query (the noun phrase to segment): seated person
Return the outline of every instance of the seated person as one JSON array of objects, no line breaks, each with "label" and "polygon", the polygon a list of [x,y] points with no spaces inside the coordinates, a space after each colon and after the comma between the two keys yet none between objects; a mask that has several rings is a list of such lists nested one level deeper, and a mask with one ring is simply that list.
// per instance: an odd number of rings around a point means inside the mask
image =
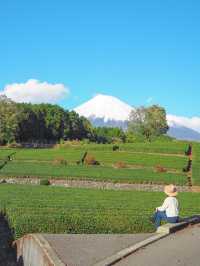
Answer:
[{"label": "seated person", "polygon": [[164,200],[163,205],[157,208],[156,207],[156,211],[153,217],[153,222],[155,223],[155,227],[158,228],[160,226],[161,222],[162,221],[166,221],[170,223],[177,223],[179,220],[179,206],[178,201],[176,197],[178,193],[177,190],[177,189],[174,185],[170,184],[172,185],[165,186],[164,191],[165,193],[168,197]]}]

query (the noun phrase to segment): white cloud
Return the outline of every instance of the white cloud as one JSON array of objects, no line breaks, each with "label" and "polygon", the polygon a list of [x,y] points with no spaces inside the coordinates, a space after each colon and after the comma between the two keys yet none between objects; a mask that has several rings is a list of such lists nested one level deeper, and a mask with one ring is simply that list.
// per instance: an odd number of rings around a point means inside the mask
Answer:
[{"label": "white cloud", "polygon": [[55,103],[69,95],[69,89],[64,86],[65,85],[60,83],[54,84],[53,84],[46,82],[41,82],[35,79],[29,79],[27,82],[23,83],[15,83],[6,85],[4,89],[0,93],[5,95],[9,98],[16,102],[37,103]]},{"label": "white cloud", "polygon": [[171,115],[167,115],[167,118],[169,126],[177,125],[180,126],[184,126],[190,128],[199,132],[200,132],[200,117],[193,117],[191,118],[180,116]]}]

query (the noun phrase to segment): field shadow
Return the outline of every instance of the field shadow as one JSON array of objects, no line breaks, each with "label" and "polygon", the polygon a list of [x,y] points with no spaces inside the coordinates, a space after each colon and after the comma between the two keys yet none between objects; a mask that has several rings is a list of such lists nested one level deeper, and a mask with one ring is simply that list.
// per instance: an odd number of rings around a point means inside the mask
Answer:
[{"label": "field shadow", "polygon": [[5,266],[24,266],[23,259],[21,258],[17,259],[17,250],[15,245],[13,245],[14,238],[14,234],[13,230],[9,227],[9,224],[5,216],[5,214],[1,213],[0,213],[0,265]]},{"label": "field shadow", "polygon": [[189,222],[193,219],[195,219],[195,223],[200,223],[200,215],[192,215],[194,216],[185,217],[181,217],[179,218],[179,222]]},{"label": "field shadow", "polygon": [[4,167],[7,163],[7,161],[4,161],[6,162],[2,162],[4,163],[0,165],[0,170],[4,168]]},{"label": "field shadow", "polygon": [[13,156],[17,153],[15,152],[13,153],[12,153],[6,157],[2,164],[0,166],[0,170],[4,168],[7,164],[9,162],[13,160]]}]

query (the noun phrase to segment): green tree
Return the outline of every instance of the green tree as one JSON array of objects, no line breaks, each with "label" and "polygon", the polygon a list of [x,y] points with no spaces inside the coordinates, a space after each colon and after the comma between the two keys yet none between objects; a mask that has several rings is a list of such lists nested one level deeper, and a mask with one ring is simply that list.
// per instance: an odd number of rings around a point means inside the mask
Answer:
[{"label": "green tree", "polygon": [[89,139],[93,140],[93,129],[91,123],[84,117],[80,117],[76,112],[72,111],[70,112],[69,113],[69,139],[76,139],[80,140],[85,139]]},{"label": "green tree", "polygon": [[96,140],[97,142],[102,143],[106,143],[121,142],[125,142],[126,136],[123,130],[117,127],[98,127],[93,131],[95,132]]},{"label": "green tree", "polygon": [[0,143],[3,144],[9,143],[15,141],[15,135],[18,124],[17,123],[17,114],[18,112],[17,105],[12,101],[5,96],[4,95],[0,95]]},{"label": "green tree", "polygon": [[129,118],[128,131],[133,133],[137,135],[142,135],[146,140],[151,141],[152,139],[162,135],[166,134],[169,128],[168,128],[166,116],[166,112],[164,108],[157,105],[153,105],[153,106],[147,108],[143,107],[140,107],[135,110],[132,111]]},{"label": "green tree", "polygon": [[84,117],[80,117],[77,113],[68,111],[57,105],[47,104],[15,103],[6,97],[1,95],[0,100],[0,143],[3,144],[14,141],[21,142],[19,143],[25,142],[54,143],[59,141],[62,139],[66,140],[69,139],[77,139],[81,140],[84,139],[95,140],[94,134],[94,130],[90,122]]},{"label": "green tree", "polygon": [[54,142],[59,140],[64,137],[65,131],[65,121],[66,115],[64,109],[56,105],[46,104],[19,104],[18,107],[20,111],[18,117],[18,123],[19,123],[17,135],[17,140],[21,142]]}]

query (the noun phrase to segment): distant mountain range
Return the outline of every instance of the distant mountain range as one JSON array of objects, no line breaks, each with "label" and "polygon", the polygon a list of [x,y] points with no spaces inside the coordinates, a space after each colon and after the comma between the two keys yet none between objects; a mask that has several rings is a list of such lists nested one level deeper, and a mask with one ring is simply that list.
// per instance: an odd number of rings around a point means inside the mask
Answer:
[{"label": "distant mountain range", "polygon": [[[78,114],[85,117],[90,120],[93,125],[96,126],[120,127],[126,130],[127,126],[128,120],[130,113],[134,108],[122,101],[115,97],[106,95],[99,94],[90,100],[85,103],[74,109]],[[168,132],[169,136],[182,140],[187,140],[200,141],[200,132],[192,128],[188,127],[181,123],[182,120],[179,117],[171,115],[167,115],[168,123],[170,128]]]},{"label": "distant mountain range", "polygon": [[200,139],[200,133],[192,129],[182,126],[171,126],[168,132],[168,135],[177,139],[181,140],[198,141],[199,143]]}]

